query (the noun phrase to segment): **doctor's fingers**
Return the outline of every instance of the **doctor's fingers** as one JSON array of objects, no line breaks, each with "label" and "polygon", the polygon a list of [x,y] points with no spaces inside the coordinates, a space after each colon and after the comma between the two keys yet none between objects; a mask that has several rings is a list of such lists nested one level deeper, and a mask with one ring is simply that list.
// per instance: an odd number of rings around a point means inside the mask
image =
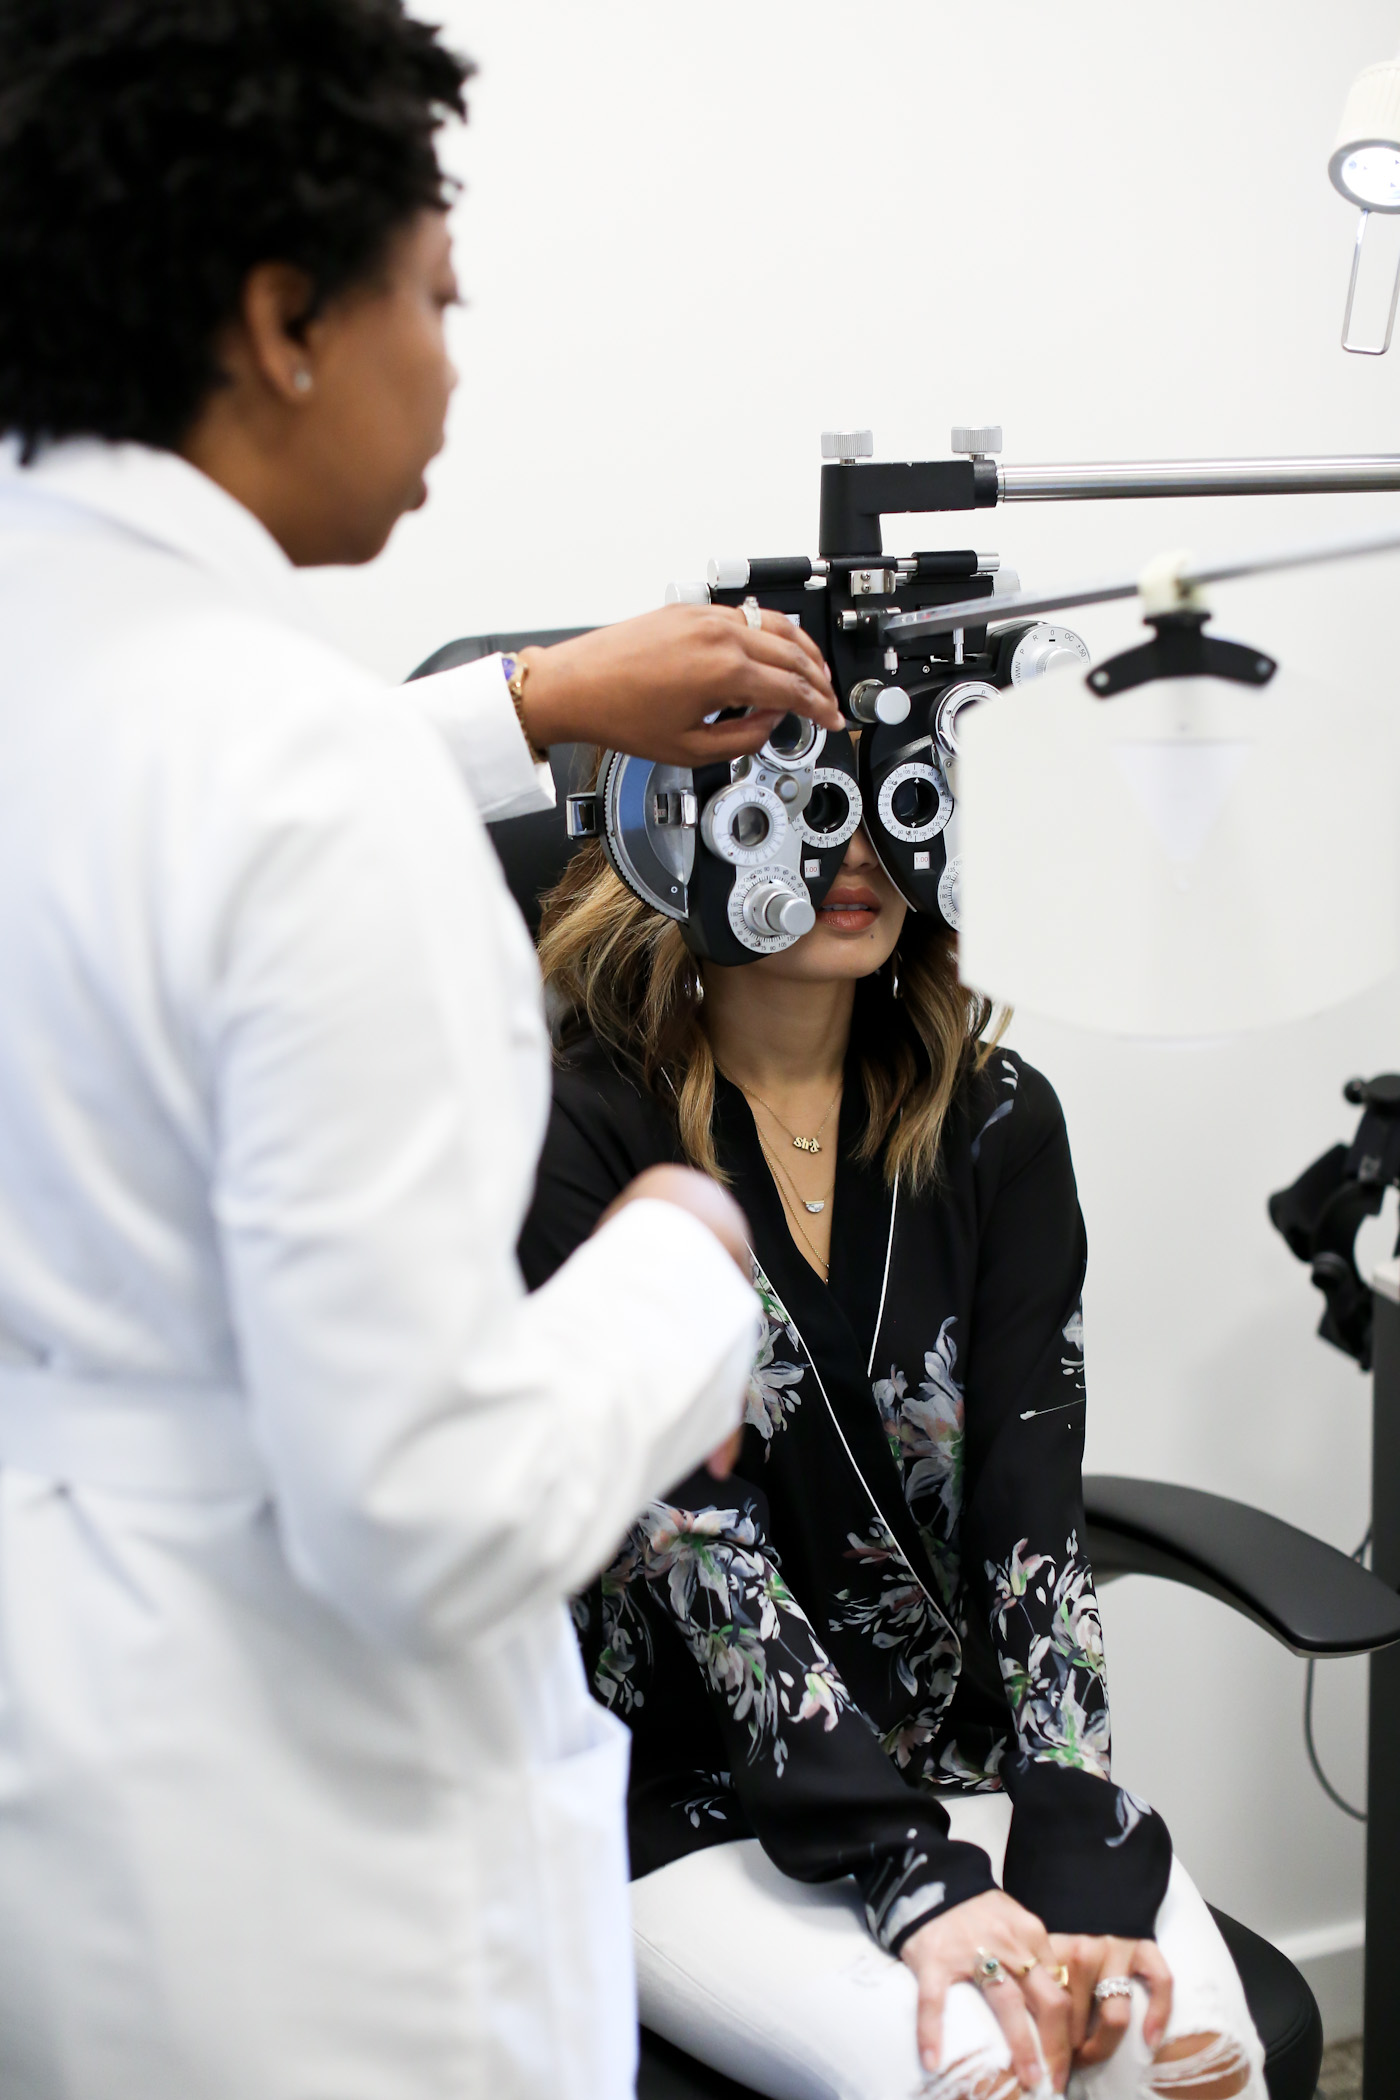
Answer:
[{"label": "doctor's fingers", "polygon": [[731,631],[745,660],[722,704],[746,706],[761,711],[797,711],[833,731],[843,724],[828,668],[812,639],[780,613],[763,610],[759,627],[750,626],[738,609],[719,608],[733,624]]}]

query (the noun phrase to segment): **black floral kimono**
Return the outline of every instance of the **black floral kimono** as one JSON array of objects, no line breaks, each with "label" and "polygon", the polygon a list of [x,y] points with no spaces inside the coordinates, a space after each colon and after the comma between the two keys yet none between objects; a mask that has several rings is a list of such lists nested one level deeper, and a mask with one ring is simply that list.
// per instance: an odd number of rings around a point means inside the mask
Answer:
[{"label": "black floral kimono", "polygon": [[[752,1225],[755,1281],[766,1316],[739,1464],[725,1483],[700,1470],[645,1513],[576,1614],[594,1694],[629,1722],[634,1741],[628,1817],[634,1877],[703,1846],[756,1835],[781,1871],[806,1881],[855,1876],[873,1935],[890,1951],[937,1912],[995,1885],[983,1851],[951,1840],[940,1794],[1005,1787],[1015,1805],[1003,1885],[1052,1929],[1150,1937],[1171,1864],[1168,1831],[1149,1806],[1109,1780],[1109,1720],[1098,1604],[1082,1546],[1083,1350],[1079,1302],[1087,1250],[1062,1115],[1049,1083],[1011,1053],[997,1050],[982,1073],[967,1072],[945,1126],[939,1187],[915,1199],[854,1157],[863,1125],[863,1093],[853,1073],[842,1107],[827,1286],[795,1247],[744,1096],[721,1080],[714,1124],[720,1157]],[[574,1048],[557,1077],[554,1110],[520,1260],[534,1288],[580,1243],[617,1191],[645,1166],[681,1156],[670,1116],[590,1043]]]}]

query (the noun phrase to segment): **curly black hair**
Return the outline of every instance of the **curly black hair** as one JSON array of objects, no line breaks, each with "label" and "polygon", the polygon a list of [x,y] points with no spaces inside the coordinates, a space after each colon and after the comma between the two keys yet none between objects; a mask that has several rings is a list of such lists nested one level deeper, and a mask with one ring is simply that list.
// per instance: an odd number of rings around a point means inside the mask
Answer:
[{"label": "curly black hair", "polygon": [[420,211],[448,201],[434,134],[450,113],[465,115],[463,86],[474,68],[441,45],[436,29],[407,17],[400,0],[0,0],[0,429],[20,436],[27,456],[46,441],[82,434],[176,449],[220,378],[215,347],[252,267],[274,259],[302,268],[314,288],[312,309],[375,272],[393,235]]}]

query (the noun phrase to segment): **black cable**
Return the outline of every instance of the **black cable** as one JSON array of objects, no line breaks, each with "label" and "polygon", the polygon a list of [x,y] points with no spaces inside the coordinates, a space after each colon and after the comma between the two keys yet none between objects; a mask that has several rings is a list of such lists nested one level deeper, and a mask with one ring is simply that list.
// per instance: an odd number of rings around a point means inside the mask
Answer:
[{"label": "black cable", "polygon": [[[1313,1705],[1316,1658],[1309,1658],[1307,1663],[1304,1708],[1304,1729],[1306,1753],[1315,1777],[1331,1801],[1349,1817],[1363,1824],[1368,1820],[1367,1812],[1359,1809],[1348,1802],[1330,1782],[1322,1768],[1315,1744],[1313,1730]],[[1363,1564],[1371,1543],[1372,1532],[1369,1526],[1366,1535],[1350,1557]]]}]

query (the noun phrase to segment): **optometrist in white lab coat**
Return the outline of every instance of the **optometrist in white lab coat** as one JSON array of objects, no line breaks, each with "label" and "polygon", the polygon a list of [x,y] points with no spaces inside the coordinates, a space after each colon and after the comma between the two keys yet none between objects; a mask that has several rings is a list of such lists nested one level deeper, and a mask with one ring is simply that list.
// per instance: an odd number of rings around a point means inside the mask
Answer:
[{"label": "optometrist in white lab coat", "polygon": [[550,1286],[527,1298],[513,1255],[546,1120],[550,1067],[535,959],[482,825],[553,799],[542,746],[587,739],[689,764],[757,748],[785,710],[841,720],[820,652],[777,614],[676,606],[522,657],[510,685],[500,658],[389,691],[304,628],[293,569],[368,561],[426,492],[454,381],[444,327],[457,292],[433,138],[468,70],[396,2],[85,4],[8,12],[0,187],[24,296],[0,305],[0,1142],[0,2100],[628,2100],[636,2050],[624,1833],[625,1732],[589,1700],[566,1608],[649,1500],[732,1439],[758,1335],[741,1214],[723,1190],[682,1168],[642,1177]]},{"label": "optometrist in white lab coat", "polygon": [[548,1107],[548,1063],[533,953],[449,749],[488,815],[544,801],[497,658],[391,694],[288,622],[288,560],[249,511],[175,455],[78,442],[0,475],[0,1875],[0,2090],[8,2100],[360,2100],[625,2094],[633,2047],[622,1825],[626,1733],[589,1701],[562,1599],[598,1566],[638,1508],[731,1430],[754,1345],[753,1295],[711,1231],[673,1203],[642,1200],[619,1214],[545,1292],[525,1298],[512,1255]]}]

